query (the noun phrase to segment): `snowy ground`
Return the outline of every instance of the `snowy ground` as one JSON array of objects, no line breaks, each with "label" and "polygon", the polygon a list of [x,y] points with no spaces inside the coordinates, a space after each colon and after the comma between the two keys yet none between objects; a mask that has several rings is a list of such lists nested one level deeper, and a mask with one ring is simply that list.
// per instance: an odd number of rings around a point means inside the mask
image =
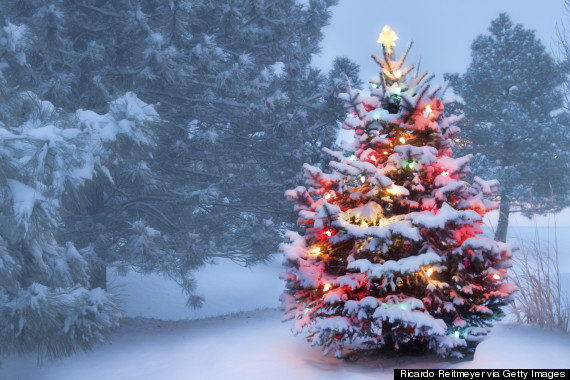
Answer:
[{"label": "snowy ground", "polygon": [[55,362],[49,362],[37,369],[34,356],[6,360],[0,372],[0,378],[7,380],[115,380],[146,379],[191,380],[322,379],[391,379],[396,368],[568,368],[570,361],[570,335],[527,327],[504,325],[496,326],[490,336],[478,346],[474,360],[462,362],[439,360],[434,356],[410,357],[394,357],[371,360],[363,360],[353,363],[322,356],[320,348],[311,346],[300,337],[293,337],[288,329],[289,325],[280,323],[281,312],[273,308],[202,320],[170,322],[139,318],[126,320],[122,328],[113,334],[109,342],[99,346],[92,352]]},{"label": "snowy ground", "polygon": [[[242,268],[227,260],[204,268],[197,273],[198,292],[207,298],[203,308],[196,311],[185,307],[185,298],[176,285],[160,276],[143,276],[133,273],[120,277],[109,273],[110,285],[121,297],[126,318],[107,344],[97,346],[93,352],[82,354],[36,368],[34,356],[4,359],[0,374],[1,380],[130,379],[183,379],[188,380],[231,379],[373,379],[392,378],[394,368],[570,368],[570,335],[532,328],[504,324],[495,327],[491,335],[478,347],[474,360],[466,362],[439,361],[435,356],[394,358],[350,363],[323,357],[319,348],[313,348],[300,337],[293,337],[289,330],[289,325],[280,323],[282,313],[276,310],[283,283],[277,276],[281,269],[280,259],[276,258],[270,265]],[[558,242],[565,289],[570,292],[570,226],[558,227]],[[536,228],[527,226],[509,229],[510,240],[532,240]],[[539,229],[540,239],[553,241],[553,230],[544,227]]]}]

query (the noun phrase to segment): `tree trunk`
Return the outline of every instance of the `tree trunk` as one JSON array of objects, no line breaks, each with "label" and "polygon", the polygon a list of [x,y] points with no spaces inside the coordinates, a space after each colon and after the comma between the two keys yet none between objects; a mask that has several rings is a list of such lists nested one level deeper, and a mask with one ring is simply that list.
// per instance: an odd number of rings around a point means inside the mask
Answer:
[{"label": "tree trunk", "polygon": [[499,213],[500,211],[497,229],[495,233],[495,239],[502,242],[506,242],[510,209],[510,200],[503,191],[501,197],[500,206]]},{"label": "tree trunk", "polygon": [[[105,210],[104,201],[104,185],[96,181],[88,181],[82,189],[82,197],[80,205],[80,211],[84,222],[94,231],[100,232],[100,228],[93,216],[99,214]],[[93,247],[93,252],[89,259],[89,268],[90,274],[89,285],[91,289],[98,288],[107,290],[107,279],[106,272],[107,266],[104,258],[105,248],[100,239],[93,240],[93,236],[84,236],[78,235],[75,240],[82,246],[86,246],[95,243]]]},{"label": "tree trunk", "polygon": [[395,342],[393,338],[392,329],[393,325],[387,321],[382,321],[382,336],[384,340],[384,344],[382,346],[382,350],[385,352],[393,352],[395,349]]},{"label": "tree trunk", "polygon": [[107,290],[107,285],[106,266],[104,263],[98,262],[91,262],[89,266],[90,268],[90,275],[89,284],[91,289],[98,288],[98,287]]}]

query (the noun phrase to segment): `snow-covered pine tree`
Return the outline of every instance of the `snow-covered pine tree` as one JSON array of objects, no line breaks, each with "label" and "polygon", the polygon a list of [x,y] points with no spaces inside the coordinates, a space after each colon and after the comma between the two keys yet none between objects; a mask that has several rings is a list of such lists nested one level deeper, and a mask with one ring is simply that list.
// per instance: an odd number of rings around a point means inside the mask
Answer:
[{"label": "snow-covered pine tree", "polygon": [[[102,288],[92,286],[93,268],[93,248],[87,245],[81,249],[76,247],[77,239],[69,241],[69,233],[62,224],[65,215],[73,210],[68,204],[80,205],[85,202],[84,185],[100,177],[111,183],[116,182],[118,171],[129,169],[116,154],[128,159],[129,153],[154,144],[150,126],[157,117],[155,109],[129,93],[111,103],[109,114],[99,115],[92,111],[81,110],[74,114],[67,114],[30,92],[12,94],[8,108],[13,114],[2,113],[0,124],[0,356],[36,351],[39,359],[45,356],[52,358],[68,355],[102,341],[110,328],[118,326],[120,316],[115,297]],[[161,238],[141,222],[133,227],[141,235],[136,243],[140,246]],[[123,242],[126,252],[139,257],[149,252],[140,252],[135,243]],[[140,186],[139,177],[132,175],[133,185]]]},{"label": "snow-covered pine tree", "polygon": [[[343,86],[345,74],[355,80],[355,65],[340,60],[332,72],[339,75],[329,78],[309,66],[312,54],[318,53],[322,34],[336,0],[270,0],[248,1],[220,0],[117,0],[113,1],[7,0],[0,2],[0,28],[15,38],[1,39],[18,59],[5,60],[6,55],[0,53],[0,66],[8,88],[26,89],[70,112],[80,108],[106,114],[111,101],[131,90],[146,103],[155,105],[163,123],[156,136],[157,148],[138,173],[151,173],[159,186],[149,190],[132,184],[126,169],[113,185],[101,177],[83,187],[82,194],[91,198],[89,207],[74,208],[65,223],[79,250],[90,244],[100,262],[111,266],[118,262],[144,272],[162,272],[175,278],[191,294],[192,283],[187,271],[217,257],[229,258],[243,264],[265,259],[278,248],[274,236],[295,223],[288,204],[279,194],[294,185],[295,175],[307,156],[323,160],[313,141],[331,145],[335,138],[324,127],[335,122],[343,106],[336,96]],[[130,227],[140,218],[145,218],[148,227],[168,237],[142,266],[140,257],[125,255],[123,241],[134,241],[140,235]],[[98,277],[93,277],[93,286],[105,286],[103,266]],[[153,260],[167,252],[169,260]],[[135,168],[139,161],[129,161],[130,168]],[[175,257],[185,260],[182,266]]]},{"label": "snow-covered pine tree", "polygon": [[306,328],[313,344],[323,346],[325,355],[334,349],[337,357],[341,357],[343,347],[354,349],[408,349],[417,351],[432,350],[442,355],[460,356],[470,352],[489,330],[492,321],[499,318],[514,286],[506,281],[506,271],[513,251],[508,245],[482,236],[482,215],[498,206],[483,197],[496,191],[499,183],[474,177],[472,185],[465,181],[472,155],[452,159],[453,139],[461,131],[456,125],[462,118],[444,113],[444,106],[452,101],[443,97],[441,86],[432,87],[427,83],[433,76],[404,64],[411,42],[399,59],[395,59],[392,50],[395,34],[387,25],[380,35],[384,57],[372,56],[381,67],[380,76],[371,79],[369,95],[353,90],[343,95],[349,113],[344,126],[355,131],[356,139],[341,152],[324,149],[332,158],[330,175],[309,164],[302,166],[306,185],[286,192],[286,197],[294,202],[302,232],[288,232],[291,243],[282,247],[284,254],[286,290],[281,297],[286,319],[294,319],[293,331],[296,335]]},{"label": "snow-covered pine tree", "polygon": [[570,152],[568,148],[568,112],[563,112],[562,71],[532,30],[526,29],[520,24],[514,24],[505,12],[491,22],[488,34],[480,35],[472,42],[471,49],[472,61],[464,74],[445,74],[452,88],[463,99],[454,106],[465,114],[462,153],[472,153],[475,157],[473,167],[481,175],[490,176],[501,181],[500,210],[496,238],[501,241],[506,241],[510,212],[521,212],[530,217],[534,214],[557,212],[570,204],[570,176],[562,176],[558,174],[570,170]]}]

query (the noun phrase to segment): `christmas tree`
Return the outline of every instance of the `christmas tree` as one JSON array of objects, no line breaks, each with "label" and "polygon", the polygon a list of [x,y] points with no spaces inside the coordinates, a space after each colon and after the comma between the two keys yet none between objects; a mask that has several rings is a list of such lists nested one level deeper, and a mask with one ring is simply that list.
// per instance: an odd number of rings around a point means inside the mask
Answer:
[{"label": "christmas tree", "polygon": [[341,151],[323,150],[332,157],[330,173],[325,173],[319,168],[305,163],[303,170],[305,185],[286,192],[287,198],[295,203],[301,233],[287,232],[291,243],[283,246],[287,270],[284,275],[287,288],[281,298],[285,313],[284,320],[295,319],[292,331],[296,334],[308,329],[308,341],[323,346],[325,355],[335,349],[335,357],[341,357],[344,347],[353,352],[392,350],[434,351],[443,356],[450,355],[460,357],[473,352],[476,345],[489,332],[493,320],[497,320],[515,287],[505,280],[513,249],[508,245],[483,236],[482,217],[498,205],[484,197],[498,190],[497,180],[486,181],[476,176],[471,183],[466,182],[472,155],[452,159],[452,152],[460,130],[457,126],[462,117],[445,113],[443,107],[453,101],[445,97],[441,86],[431,87],[428,83],[433,76],[404,63],[411,42],[398,60],[394,57],[393,47],[398,35],[386,25],[380,35],[383,57],[371,56],[381,67],[380,75],[371,79],[369,93],[351,89],[342,96],[348,112],[344,127],[355,131],[355,140]]}]

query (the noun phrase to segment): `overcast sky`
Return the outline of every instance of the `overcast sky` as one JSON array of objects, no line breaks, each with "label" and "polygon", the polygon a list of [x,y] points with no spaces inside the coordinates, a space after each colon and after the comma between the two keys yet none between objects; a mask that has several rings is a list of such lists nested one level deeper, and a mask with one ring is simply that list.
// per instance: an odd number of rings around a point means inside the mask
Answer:
[{"label": "overcast sky", "polygon": [[556,25],[570,21],[564,10],[564,0],[433,0],[429,1],[421,0],[392,1],[380,0],[340,0],[338,6],[334,7],[331,24],[324,29],[325,35],[322,52],[319,57],[314,57],[314,64],[327,71],[331,66],[335,56],[344,55],[361,65],[361,78],[367,80],[378,73],[378,67],[369,56],[373,53],[381,53],[380,46],[376,42],[381,29],[386,24],[390,25],[400,38],[396,42],[396,55],[400,54],[409,40],[414,40],[414,45],[407,60],[408,64],[415,63],[420,54],[422,58],[422,69],[438,74],[436,81],[440,82],[444,72],[464,72],[470,61],[470,44],[478,34],[486,33],[492,19],[496,18],[500,12],[507,12],[514,23],[521,23],[526,28],[535,30],[537,35],[549,50],[555,50]]},{"label": "overcast sky", "polygon": [[[380,0],[340,0],[339,5],[333,8],[333,15],[330,25],[325,28],[322,53],[314,58],[314,64],[325,71],[329,70],[335,57],[341,55],[347,56],[361,66],[361,78],[366,81],[372,76],[378,75],[378,66],[370,57],[372,53],[382,54],[380,46],[376,41],[383,26],[387,24],[393,28],[399,37],[394,48],[398,57],[411,39],[415,42],[407,60],[407,64],[415,64],[419,55],[422,57],[421,69],[437,74],[434,84],[443,83],[443,74],[447,72],[463,73],[470,62],[470,45],[477,35],[486,33],[491,21],[502,12],[508,13],[514,23],[521,23],[525,28],[535,30],[537,36],[551,53],[556,50],[556,25],[570,24],[570,17],[564,9],[564,0],[433,0],[429,1],[421,0],[392,1]],[[570,225],[570,207],[558,216],[558,225]],[[533,225],[525,218],[513,215],[510,222],[521,225]],[[542,217],[537,219],[539,224],[552,224],[550,217]],[[497,215],[493,215],[491,219],[495,220]]]}]

